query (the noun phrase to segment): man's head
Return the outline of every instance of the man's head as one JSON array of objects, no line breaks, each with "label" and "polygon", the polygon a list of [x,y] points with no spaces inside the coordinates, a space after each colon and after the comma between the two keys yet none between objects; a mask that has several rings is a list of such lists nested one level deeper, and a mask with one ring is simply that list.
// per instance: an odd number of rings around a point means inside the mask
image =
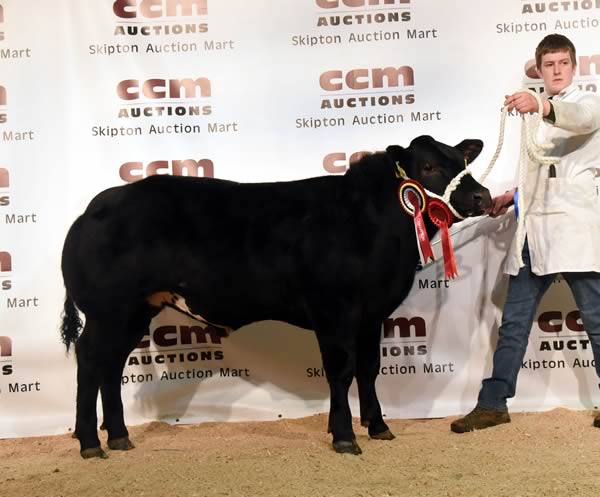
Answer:
[{"label": "man's head", "polygon": [[576,51],[572,42],[565,36],[558,34],[551,34],[542,39],[536,49],[535,56],[537,69],[544,82],[546,92],[550,95],[555,95],[571,84],[576,70]]}]

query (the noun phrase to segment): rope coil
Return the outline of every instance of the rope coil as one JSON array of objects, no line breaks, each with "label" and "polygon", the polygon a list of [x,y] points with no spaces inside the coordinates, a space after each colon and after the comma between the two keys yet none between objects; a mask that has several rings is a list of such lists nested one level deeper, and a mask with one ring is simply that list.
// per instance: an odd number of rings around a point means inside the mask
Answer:
[{"label": "rope coil", "polygon": [[[534,97],[538,105],[538,112],[533,114],[522,114],[520,148],[519,162],[518,189],[519,193],[516,206],[519,212],[516,238],[518,249],[524,245],[525,231],[526,200],[524,194],[528,160],[541,166],[550,166],[560,161],[560,157],[545,156],[544,151],[552,148],[552,144],[540,143],[537,139],[538,132],[543,116],[543,103],[539,94],[529,89],[524,90]],[[479,183],[483,184],[500,155],[504,141],[507,107],[502,107],[498,144],[489,164],[480,177]],[[427,192],[432,197],[439,198],[445,202],[457,218],[464,219],[464,217],[460,216],[451,205],[449,200],[450,196],[458,186],[463,177],[467,174],[472,174],[468,166],[459,174],[450,182],[444,193],[443,197]],[[523,267],[522,250],[518,250],[518,257],[519,267]]]},{"label": "rope coil", "polygon": [[[525,222],[527,203],[525,188],[528,160],[541,166],[549,166],[560,161],[560,157],[545,156],[544,151],[552,148],[551,144],[540,143],[537,138],[539,127],[543,118],[543,103],[539,94],[530,90],[524,90],[535,98],[538,105],[538,112],[533,114],[522,114],[518,178],[518,185],[517,210],[519,214],[516,234],[517,252],[519,267],[523,267],[522,249],[525,239]],[[492,168],[499,154],[504,138],[504,132],[507,110],[505,106],[502,111],[499,146],[490,164],[482,176],[481,183]]]}]

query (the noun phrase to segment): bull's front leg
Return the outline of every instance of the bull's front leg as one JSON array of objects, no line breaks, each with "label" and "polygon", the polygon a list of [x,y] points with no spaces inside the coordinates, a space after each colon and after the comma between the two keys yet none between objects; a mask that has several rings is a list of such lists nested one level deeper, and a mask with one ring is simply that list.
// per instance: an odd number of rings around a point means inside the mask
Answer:
[{"label": "bull's front leg", "polygon": [[356,440],[352,427],[352,417],[347,395],[355,373],[355,337],[347,333],[330,334],[317,333],[323,364],[330,389],[330,406],[328,430],[333,436],[333,447],[336,452],[341,453],[361,454],[362,452]]},{"label": "bull's front leg", "polygon": [[362,328],[358,338],[357,355],[356,360],[357,364],[356,373],[362,426],[368,427],[369,436],[373,439],[384,440],[391,440],[395,437],[383,419],[381,408],[376,392],[375,383],[380,370],[380,346],[381,324]]}]

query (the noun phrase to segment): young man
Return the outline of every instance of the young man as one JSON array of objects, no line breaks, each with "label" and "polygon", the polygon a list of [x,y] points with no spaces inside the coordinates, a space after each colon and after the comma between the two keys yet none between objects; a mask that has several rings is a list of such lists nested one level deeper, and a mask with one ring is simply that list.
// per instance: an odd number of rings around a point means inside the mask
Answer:
[{"label": "young man", "polygon": [[[523,195],[526,200],[525,221],[526,237],[524,246],[517,247],[516,235],[506,261],[505,272],[511,275],[498,341],[494,355],[492,376],[483,381],[475,410],[451,424],[452,432],[462,433],[510,422],[506,401],[515,395],[517,377],[526,349],[530,331],[539,302],[557,274],[561,273],[572,291],[591,344],[597,373],[600,377],[600,206],[595,178],[600,165],[600,96],[580,90],[573,80],[576,68],[576,51],[570,40],[563,35],[553,34],[545,37],[536,48],[536,67],[544,82],[543,107],[543,120],[538,138],[543,143],[550,143],[554,146],[545,154],[561,158],[556,164],[549,166],[529,163]],[[537,100],[527,92],[519,92],[506,97],[505,106],[523,113],[538,112]],[[492,217],[505,213],[513,198],[514,190],[493,199]],[[522,251],[524,266],[519,268],[518,251]],[[600,414],[594,419],[594,426],[600,427]]]}]

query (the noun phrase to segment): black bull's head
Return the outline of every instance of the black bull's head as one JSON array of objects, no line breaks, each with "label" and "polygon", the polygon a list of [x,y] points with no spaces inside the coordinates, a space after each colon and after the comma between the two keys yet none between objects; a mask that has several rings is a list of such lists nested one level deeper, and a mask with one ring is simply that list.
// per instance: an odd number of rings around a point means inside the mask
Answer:
[{"label": "black bull's head", "polygon": [[[483,148],[482,140],[467,139],[455,146],[450,146],[435,140],[429,136],[420,136],[412,141],[408,148],[395,145],[388,147],[386,151],[406,172],[409,177],[419,182],[428,190],[438,195],[443,195],[449,183],[475,159]],[[477,182],[470,174],[466,174],[461,180],[459,185],[450,196],[450,202],[457,212],[464,217],[481,215],[487,212],[491,206],[491,198],[489,190]]]}]

